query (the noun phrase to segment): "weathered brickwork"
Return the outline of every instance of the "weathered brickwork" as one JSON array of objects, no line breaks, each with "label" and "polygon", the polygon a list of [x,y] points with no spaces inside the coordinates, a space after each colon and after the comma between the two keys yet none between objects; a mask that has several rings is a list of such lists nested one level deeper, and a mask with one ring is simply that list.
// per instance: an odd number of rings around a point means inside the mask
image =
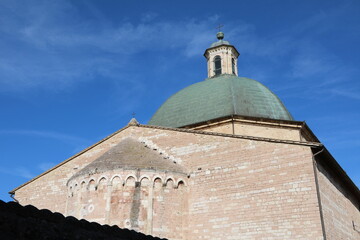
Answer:
[{"label": "weathered brickwork", "polygon": [[[222,231],[234,233],[232,239],[240,233],[243,239],[251,239],[269,237],[274,237],[280,239],[290,238],[295,239],[321,239],[320,223],[313,179],[312,169],[307,167],[306,155],[299,149],[278,149],[285,152],[281,156],[265,152],[264,146],[256,146],[253,151],[245,153],[241,150],[237,151],[224,152],[224,156],[219,156],[220,163],[208,166],[202,171],[194,173],[193,186],[190,199],[191,203],[190,214],[194,223],[201,222],[205,224],[198,235],[199,238],[210,239],[223,239]],[[309,231],[303,232],[304,226]]]},{"label": "weathered brickwork", "polygon": [[77,172],[91,162],[103,154],[122,139],[127,132],[125,131],[117,134],[92,147],[91,149],[82,153],[63,164],[59,167],[56,167],[48,173],[36,179],[29,184],[22,187],[16,191],[16,199],[22,204],[32,204],[36,206],[40,209],[48,208],[54,211],[64,213],[67,197],[67,189],[66,185],[68,180]]},{"label": "weathered brickwork", "polygon": [[[210,139],[194,135],[188,135],[181,137],[163,136],[161,140],[152,139],[160,148],[164,137],[168,147],[170,141],[182,141],[188,144],[171,150],[172,154],[177,153],[178,156],[182,156],[183,164],[191,170],[190,180],[189,211],[190,227],[201,223],[201,227],[194,228],[190,234],[197,239],[235,239],[240,233],[243,239],[251,239],[271,236],[279,239],[290,238],[305,239],[322,239],[320,220],[317,202],[312,164],[312,154],[308,148],[291,145],[216,137]],[[227,238],[222,235],[224,231],[231,233]],[[308,231],[303,231],[305,225]],[[288,217],[284,219],[285,213]],[[179,146],[178,142],[174,145]]]},{"label": "weathered brickwork", "polygon": [[[94,174],[90,176],[81,176],[71,180],[68,184],[68,193],[67,204],[65,214],[98,222],[102,224],[116,225],[122,228],[130,228],[148,234],[172,236],[176,240],[178,236],[182,236],[182,216],[186,215],[187,208],[184,208],[184,200],[187,196],[187,188],[185,183],[188,178],[182,174],[172,173],[165,174],[154,171],[114,170],[101,174]],[[178,230],[171,229],[173,225],[180,226]]]},{"label": "weathered brickwork", "polygon": [[[317,194],[312,152],[309,146],[295,142],[287,142],[237,138],[229,135],[209,134],[193,131],[180,131],[169,129],[141,126],[129,126],[93,147],[31,182],[16,190],[15,198],[22,204],[30,204],[80,218],[137,230],[149,234],[170,239],[316,239],[323,239],[320,210]],[[106,172],[83,175],[72,178],[77,172],[101,156],[112,147],[130,137],[144,144],[163,157],[185,169],[185,173],[178,173],[167,171],[136,169],[114,169]],[[344,219],[352,218],[358,222],[359,214],[344,197],[337,193],[331,182],[324,181],[320,186],[326,186],[323,194],[336,201],[345,202],[343,208],[350,209],[351,214],[347,214]],[[334,221],[334,215],[325,214],[328,219]],[[355,234],[345,239],[357,239]],[[288,140],[293,140],[290,133]]]},{"label": "weathered brickwork", "polygon": [[319,163],[317,166],[317,171],[320,189],[320,196],[324,220],[325,226],[325,230],[327,239],[360,239],[360,216],[359,212],[360,204],[359,199],[355,199],[353,195],[346,189]]}]

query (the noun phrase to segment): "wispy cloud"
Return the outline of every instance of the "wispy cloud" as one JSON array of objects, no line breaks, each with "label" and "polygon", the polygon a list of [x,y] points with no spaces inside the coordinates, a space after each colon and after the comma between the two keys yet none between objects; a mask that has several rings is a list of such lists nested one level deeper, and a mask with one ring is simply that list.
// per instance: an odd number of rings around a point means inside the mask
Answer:
[{"label": "wispy cloud", "polygon": [[[326,53],[319,51],[319,47],[306,46],[306,47],[302,46],[298,53],[296,54],[291,62],[292,69],[291,73],[294,78],[310,78],[315,77],[321,75],[327,75],[333,69],[332,66],[335,65],[331,62],[330,57],[325,55]],[[318,81],[322,81],[321,79]],[[309,45],[310,43],[306,44]]]},{"label": "wispy cloud", "polygon": [[356,100],[360,100],[360,91],[355,90],[351,88],[347,89],[334,89],[330,90],[334,95],[341,96],[349,98]]},{"label": "wispy cloud", "polygon": [[38,169],[42,171],[46,171],[48,170],[56,165],[56,163],[52,162],[43,162],[39,164],[38,165]]},{"label": "wispy cloud", "polygon": [[[267,49],[271,56],[269,60],[276,70],[280,70],[279,79],[285,84],[279,84],[275,89],[280,92],[284,92],[287,97],[292,97],[312,99],[321,99],[333,97],[337,97],[341,95],[358,100],[358,92],[360,92],[360,85],[350,85],[348,83],[353,81],[360,73],[355,63],[344,62],[341,56],[338,56],[324,41],[325,36],[332,35],[336,28],[336,22],[343,14],[347,14],[345,9],[350,6],[344,5],[342,7],[320,12],[310,17],[292,28],[285,31],[274,34],[270,43],[264,43],[263,48]],[[268,47],[273,41],[281,43],[281,45],[275,45],[275,52],[272,46]],[[303,94],[291,94],[295,91],[301,91]],[[267,76],[273,76],[277,74],[273,72]],[[356,31],[354,25],[352,30]]]},{"label": "wispy cloud", "polygon": [[18,167],[9,169],[8,168],[0,167],[0,173],[3,174],[10,175],[18,177],[21,177],[26,179],[30,179],[36,176],[36,175],[31,172],[29,171],[31,170],[22,167]]},{"label": "wispy cloud", "polygon": [[49,138],[57,140],[66,143],[77,146],[77,145],[81,144],[89,143],[89,140],[83,138],[56,132],[47,131],[27,130],[0,130],[0,135],[28,135],[34,137],[38,137]]},{"label": "wispy cloud", "polygon": [[56,164],[52,162],[42,162],[36,166],[31,168],[32,169],[23,167],[20,166],[12,168],[0,167],[0,172],[1,174],[10,175],[23,178],[26,179],[31,179],[38,175],[41,171],[42,172],[49,170],[50,168],[55,166]]},{"label": "wispy cloud", "polygon": [[149,22],[155,19],[158,15],[158,14],[153,12],[150,12],[142,14],[141,19],[142,22]]},{"label": "wispy cloud", "polygon": [[[344,124],[344,117],[341,115],[334,113],[334,115],[317,115],[316,117],[312,116],[314,117],[309,116],[309,120],[320,123],[324,122],[326,123],[331,122],[331,128],[335,124],[339,126],[336,126],[337,127]],[[356,125],[358,124],[358,120],[360,117],[360,113],[358,112],[353,111],[353,112],[347,114],[347,123],[349,124]]]},{"label": "wispy cloud", "polygon": [[[158,55],[174,50],[188,58],[201,55],[206,47],[213,41],[214,27],[222,16],[214,15],[204,19],[191,18],[180,21],[164,21],[154,12],[142,13],[137,22],[126,19],[120,22],[113,22],[104,14],[89,3],[83,3],[89,10],[91,18],[80,17],[78,10],[70,1],[33,1],[24,4],[14,1],[0,3],[0,33],[4,36],[0,42],[2,53],[0,57],[0,91],[16,91],[36,88],[61,89],[86,81],[91,81],[99,76],[108,79],[116,79],[120,82],[126,81],[126,72],[132,63],[131,58],[135,54],[152,52]],[[342,63],[337,56],[321,44],[315,36],[321,36],[334,30],[335,23],[346,11],[349,6],[345,4],[341,7],[319,12],[286,29],[279,29],[267,36],[259,36],[255,25],[240,20],[227,24],[226,37],[243,52],[247,53],[246,59],[240,59],[240,74],[251,72],[250,77],[257,78],[264,82],[273,82],[272,76],[279,75],[278,91],[298,90],[305,87],[304,81],[313,84],[313,88],[303,89],[302,97],[322,97],[334,89],[334,85],[340,84],[359,72],[355,67]],[[315,89],[322,89],[320,94],[314,94]],[[344,85],[342,91],[348,91]]]},{"label": "wispy cloud", "polygon": [[[51,139],[65,143],[73,147],[73,154],[74,154],[81,150],[90,145],[90,141],[86,139],[79,137],[71,135],[60,133],[48,131],[28,130],[0,130],[0,136],[7,136],[11,135],[13,137],[20,137],[15,135],[28,136],[34,139],[37,137],[47,139]],[[0,169],[0,173],[8,175],[16,176],[21,177],[26,179],[30,179],[34,177],[40,173],[47,170],[56,165],[56,163],[52,162],[48,162],[47,161],[38,163],[33,166],[29,167],[21,166],[12,167],[12,168],[1,166]],[[2,159],[5,161],[7,159]]]},{"label": "wispy cloud", "polygon": [[181,22],[161,21],[154,21],[156,13],[143,14],[142,21],[135,23],[126,20],[118,24],[111,23],[104,15],[94,8],[91,12],[96,16],[96,21],[92,18],[79,18],[77,9],[68,1],[34,1],[30,4],[25,4],[15,1],[0,3],[0,33],[4,36],[0,42],[0,49],[3,49],[0,58],[0,81],[1,91],[9,90],[14,91],[36,87],[57,88],[64,88],[78,82],[91,80],[96,76],[110,77],[114,75],[118,76],[128,65],[129,56],[140,52],[149,51],[157,52],[177,48],[183,48],[184,56],[191,57],[202,52],[204,47],[204,43],[208,43],[210,31],[208,25],[216,22],[216,16],[204,20],[190,19]]}]

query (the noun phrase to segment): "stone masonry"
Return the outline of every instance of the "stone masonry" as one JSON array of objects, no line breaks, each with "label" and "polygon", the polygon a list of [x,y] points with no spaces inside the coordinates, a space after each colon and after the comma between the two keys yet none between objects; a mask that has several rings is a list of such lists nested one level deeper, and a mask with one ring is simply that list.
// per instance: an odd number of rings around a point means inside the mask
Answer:
[{"label": "stone masonry", "polygon": [[[318,166],[315,175],[312,149],[321,149],[321,144],[315,142],[271,139],[258,137],[249,138],[228,134],[155,127],[143,125],[130,125],[78,154],[15,190],[15,198],[23,205],[28,204],[84,219],[137,230],[150,235],[171,239],[323,239],[326,233],[328,239],[358,239],[359,233],[353,229],[352,224],[359,224],[360,220],[358,206],[359,199],[351,192],[345,196],[333,182],[330,174]],[[182,168],[185,172],[167,171],[155,167],[151,169],[141,168],[127,169],[126,167],[78,175],[79,171],[98,159],[116,145],[130,138],[145,149],[151,150],[165,160]],[[317,187],[320,187],[321,202],[320,204]],[[352,195],[352,202],[346,199]]]}]

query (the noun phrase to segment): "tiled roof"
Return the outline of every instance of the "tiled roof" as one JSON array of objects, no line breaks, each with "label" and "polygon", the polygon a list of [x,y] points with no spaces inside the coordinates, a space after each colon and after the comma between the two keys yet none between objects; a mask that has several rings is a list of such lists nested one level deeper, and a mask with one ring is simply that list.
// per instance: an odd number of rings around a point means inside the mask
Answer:
[{"label": "tiled roof", "polygon": [[150,236],[128,229],[122,229],[116,226],[103,225],[93,222],[89,222],[83,219],[79,220],[71,216],[66,217],[61,214],[56,212],[54,213],[46,209],[40,210],[31,205],[23,206],[15,202],[10,202],[6,203],[0,200],[0,239],[6,240],[9,239],[33,239],[40,240],[47,239],[56,240],[60,239],[95,240],[101,239],[114,240],[160,240],[160,238]]}]

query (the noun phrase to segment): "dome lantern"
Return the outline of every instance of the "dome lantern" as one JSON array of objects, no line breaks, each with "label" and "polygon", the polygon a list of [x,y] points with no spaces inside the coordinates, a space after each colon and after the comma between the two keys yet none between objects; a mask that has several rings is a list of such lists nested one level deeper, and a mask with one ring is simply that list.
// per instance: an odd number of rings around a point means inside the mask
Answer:
[{"label": "dome lantern", "polygon": [[218,41],[214,43],[205,51],[204,55],[207,59],[208,77],[205,81],[199,82],[185,88],[167,99],[151,118],[148,124],[157,126],[181,128],[187,127],[221,118],[238,116],[236,117],[241,117],[288,121],[294,120],[280,99],[269,89],[258,81],[248,78],[242,77],[238,77],[237,60],[239,54],[235,47],[231,45],[228,41],[223,40],[224,35],[221,31],[217,35]]},{"label": "dome lantern", "polygon": [[214,43],[205,51],[204,55],[207,60],[207,64],[208,76],[209,78],[218,76],[222,74],[229,74],[233,75],[238,76],[237,59],[240,54],[239,53],[234,46],[230,45],[228,41],[223,40],[224,38],[224,32],[218,32],[216,36],[217,36],[218,41]]}]

